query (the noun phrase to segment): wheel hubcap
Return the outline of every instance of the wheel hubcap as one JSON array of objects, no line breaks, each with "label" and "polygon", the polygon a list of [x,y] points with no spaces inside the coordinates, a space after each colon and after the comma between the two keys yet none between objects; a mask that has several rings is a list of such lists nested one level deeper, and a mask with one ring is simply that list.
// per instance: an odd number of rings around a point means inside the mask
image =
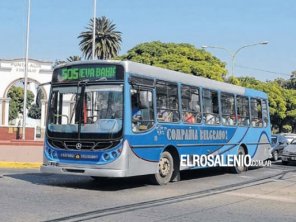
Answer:
[{"label": "wheel hubcap", "polygon": [[159,170],[160,174],[162,177],[166,177],[169,173],[171,168],[170,161],[166,158],[161,158],[159,164]]}]

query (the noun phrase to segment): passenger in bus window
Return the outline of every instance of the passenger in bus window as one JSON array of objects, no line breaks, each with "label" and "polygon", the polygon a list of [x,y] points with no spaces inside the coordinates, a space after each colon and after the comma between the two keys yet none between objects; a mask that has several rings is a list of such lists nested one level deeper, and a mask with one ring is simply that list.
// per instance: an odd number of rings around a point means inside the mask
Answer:
[{"label": "passenger in bus window", "polygon": [[209,113],[207,114],[206,115],[206,123],[209,124],[215,124],[215,116],[213,114]]},{"label": "passenger in bus window", "polygon": [[170,109],[173,111],[170,112],[171,114],[170,120],[167,122],[175,122],[179,121],[179,112],[177,111],[178,109],[178,103],[176,99],[177,98],[172,98],[170,105]]},{"label": "passenger in bus window", "polygon": [[234,121],[233,120],[230,116],[226,116],[226,125],[234,125]]},{"label": "passenger in bus window", "polygon": [[186,112],[184,118],[184,120],[185,122],[193,124],[196,123],[196,120],[192,112]]},{"label": "passenger in bus window", "polygon": [[158,120],[165,122],[171,122],[172,116],[173,115],[172,112],[169,112],[164,105],[163,101],[162,100],[158,100],[157,104],[158,106],[158,111],[157,116]]},{"label": "passenger in bus window", "polygon": [[139,97],[138,98],[138,94],[134,94],[133,96],[132,94],[132,115],[133,121],[136,120],[134,121],[139,121],[141,119],[141,115],[140,104],[139,105],[140,101],[138,101]]},{"label": "passenger in bus window", "polygon": [[139,94],[137,93],[133,93],[131,97],[132,107],[132,111],[131,109],[132,115],[132,129],[134,132],[138,132],[139,130],[140,121],[142,120],[142,114],[140,108]]}]

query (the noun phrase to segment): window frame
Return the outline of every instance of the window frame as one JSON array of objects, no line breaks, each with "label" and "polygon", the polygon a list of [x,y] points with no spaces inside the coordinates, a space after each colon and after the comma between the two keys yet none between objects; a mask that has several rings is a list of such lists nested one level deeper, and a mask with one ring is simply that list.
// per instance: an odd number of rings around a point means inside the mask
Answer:
[{"label": "window frame", "polygon": [[[183,120],[181,120],[180,105],[180,98],[179,85],[180,84],[171,82],[158,79],[155,82],[155,98],[156,102],[155,106],[156,114],[156,121],[160,123],[178,124],[179,123]],[[166,101],[166,105],[165,108],[158,107],[158,100],[159,96],[158,91],[158,86],[161,85],[162,85],[166,87],[166,88],[170,86],[175,86],[176,88],[176,95],[175,99],[177,100],[175,105],[179,106],[175,109],[168,108],[168,104],[167,106],[168,101]],[[158,116],[159,110],[164,110],[165,112],[170,111],[171,111],[171,113],[175,112],[177,113],[178,121],[161,121],[160,117],[159,119]],[[166,95],[166,100],[170,99],[169,98],[168,94],[163,94]],[[167,92],[169,91],[167,90],[166,90]]]},{"label": "window frame", "polygon": [[[207,125],[213,125],[211,126],[215,125],[218,126],[216,125],[221,125],[221,119],[222,121],[221,114],[221,110],[220,95],[220,91],[207,88],[202,88],[202,115],[203,123]],[[204,95],[204,91],[208,91],[217,93],[218,110],[218,114],[214,113],[208,113],[208,112],[206,113],[205,110],[205,104]],[[214,116],[219,117],[219,123],[213,123],[215,124],[208,123],[206,122],[206,118],[205,114],[214,114]]]},{"label": "window frame", "polygon": [[[222,120],[221,123],[223,126],[227,126],[231,127],[236,126],[238,125],[237,116],[237,108],[236,99],[236,95],[231,93],[225,92],[220,92],[220,100],[221,116]],[[233,97],[233,113],[231,113],[228,115],[224,115],[223,110],[222,99],[223,95],[226,96],[224,95],[231,97]],[[234,121],[233,119],[234,124],[230,125],[228,124],[224,124],[223,121],[224,116],[232,116],[230,115],[234,115]]]},{"label": "window frame", "polygon": [[[250,126],[253,128],[266,128],[263,125],[263,119],[262,104],[262,99],[257,97],[250,97],[250,101],[249,99],[250,105]],[[252,100],[260,101],[261,111],[261,119],[260,119],[258,114],[258,118],[254,118],[257,119],[257,122],[258,120],[260,125],[260,120],[261,122],[261,126],[259,125],[259,126],[257,125],[253,126],[253,120],[252,109],[253,111],[252,106]],[[257,106],[258,108],[258,105]],[[259,115],[259,112],[258,113]]]},{"label": "window frame", "polygon": [[[131,132],[135,134],[145,133],[148,132],[154,128],[156,123],[155,108],[155,96],[156,96],[154,92],[155,90],[155,88],[151,86],[145,85],[139,84],[141,85],[135,84],[131,84],[130,87],[129,94],[134,88],[134,90],[141,91],[146,91],[151,92],[152,100],[152,106],[153,120],[142,120],[137,122],[152,122],[152,126],[149,128],[148,128],[145,130],[134,131],[132,125],[133,127],[133,119],[132,106],[131,93],[130,96],[129,95],[131,101],[130,102],[131,110],[130,115],[131,121]],[[144,77],[143,79],[145,79]],[[150,110],[149,111],[150,113]]]},{"label": "window frame", "polygon": [[[181,98],[180,103],[181,101],[180,110],[181,121],[185,124],[189,124],[198,125],[202,124],[203,120],[202,106],[201,93],[201,88],[197,86],[194,86],[185,84],[181,84],[180,87],[180,96]],[[190,91],[190,96],[194,95],[192,94],[198,95],[194,93],[191,92],[194,90],[198,90],[198,94],[199,102],[198,104],[200,108],[200,112],[189,110],[184,110],[182,105],[183,103],[183,87],[188,87]],[[195,114],[196,116],[199,112],[200,115],[200,120],[199,122],[191,123],[187,122],[183,120],[183,116],[185,112],[190,112]]]},{"label": "window frame", "polygon": [[[236,107],[236,113],[237,119],[236,123],[237,121],[237,126],[242,127],[250,127],[251,125],[251,119],[250,102],[250,98],[248,96],[240,95],[236,95],[236,101],[235,99]],[[240,121],[238,121],[239,117],[241,119],[242,117],[240,113],[239,115],[238,109],[241,108],[237,105],[239,104],[238,101],[239,98],[243,98],[247,100],[247,103],[246,103],[248,106],[246,110],[248,111],[248,115],[247,116],[243,116],[243,118],[249,117],[248,118],[249,124],[240,124]]]},{"label": "window frame", "polygon": [[[269,126],[270,119],[269,114],[269,104],[267,99],[261,99],[262,113],[262,118],[263,128],[265,128]],[[267,122],[265,122],[264,117],[263,106],[263,102],[265,103],[266,107],[266,114]],[[264,123],[266,124],[264,127]]]}]

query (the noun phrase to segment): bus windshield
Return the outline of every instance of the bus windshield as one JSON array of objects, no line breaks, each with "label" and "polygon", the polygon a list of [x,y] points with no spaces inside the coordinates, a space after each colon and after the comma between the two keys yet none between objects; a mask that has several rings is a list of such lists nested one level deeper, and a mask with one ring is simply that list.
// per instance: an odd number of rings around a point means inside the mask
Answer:
[{"label": "bus windshield", "polygon": [[119,132],[122,131],[123,96],[123,89],[122,85],[83,85],[81,86],[60,86],[52,87],[52,92],[49,105],[48,126],[48,134],[52,137],[59,137],[76,139],[85,138],[98,138],[97,134],[103,134],[109,138],[117,137]]}]

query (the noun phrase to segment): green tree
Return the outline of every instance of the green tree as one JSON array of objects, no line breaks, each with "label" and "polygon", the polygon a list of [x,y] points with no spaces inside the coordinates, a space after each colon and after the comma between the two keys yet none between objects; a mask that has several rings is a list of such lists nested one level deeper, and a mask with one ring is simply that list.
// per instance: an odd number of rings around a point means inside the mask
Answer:
[{"label": "green tree", "polygon": [[67,61],[68,62],[81,61],[81,57],[79,56],[71,56],[66,59]]},{"label": "green tree", "polygon": [[40,107],[36,104],[32,104],[32,105],[29,110],[28,112],[28,116],[31,118],[36,119],[40,119],[41,117],[41,107]]},{"label": "green tree", "polygon": [[290,79],[287,80],[285,86],[285,87],[289,89],[293,89],[296,90],[296,71],[293,71],[291,74]]},{"label": "green tree", "polygon": [[282,132],[283,131],[285,133],[291,133],[292,131],[292,127],[289,125],[284,125],[283,128]]},{"label": "green tree", "polygon": [[178,44],[174,43],[164,43],[157,41],[154,42],[142,43],[129,50],[127,54],[118,58],[124,60],[129,60],[159,67],[166,68],[171,70],[178,71],[198,76],[201,76],[216,80],[223,81],[224,78],[227,72],[225,68],[225,63],[221,62],[221,61],[204,50],[197,49],[193,45],[182,43]]},{"label": "green tree", "polygon": [[52,68],[54,68],[59,65],[65,64],[67,62],[63,60],[55,60],[55,61],[52,66],[54,67]]},{"label": "green tree", "polygon": [[291,131],[296,132],[296,90],[290,89],[285,89],[286,107],[287,108],[286,117],[284,121],[283,120],[283,124],[290,125],[291,127]]},{"label": "green tree", "polygon": [[[99,59],[110,59],[116,57],[120,49],[120,45],[122,41],[121,35],[122,33],[116,30],[116,25],[112,23],[109,19],[104,16],[96,19],[96,24],[95,31],[96,35],[95,42],[95,56]],[[91,19],[89,24],[86,28],[86,31],[83,32],[77,37],[81,39],[79,44],[83,54],[86,59],[90,59],[92,56],[92,52],[93,30],[93,19]]]},{"label": "green tree", "polygon": [[[23,113],[24,92],[24,89],[21,87],[13,86],[9,89],[8,93],[8,97],[11,99],[9,109],[9,120],[16,119],[19,113]],[[28,90],[27,91],[27,104],[26,108],[29,109],[30,109],[31,105],[34,100],[34,95],[32,91]]]},{"label": "green tree", "polygon": [[66,64],[68,62],[80,61],[82,60],[81,57],[76,55],[77,56],[70,56],[65,60],[55,60],[54,65],[53,63],[53,68],[54,68],[59,65]]}]

